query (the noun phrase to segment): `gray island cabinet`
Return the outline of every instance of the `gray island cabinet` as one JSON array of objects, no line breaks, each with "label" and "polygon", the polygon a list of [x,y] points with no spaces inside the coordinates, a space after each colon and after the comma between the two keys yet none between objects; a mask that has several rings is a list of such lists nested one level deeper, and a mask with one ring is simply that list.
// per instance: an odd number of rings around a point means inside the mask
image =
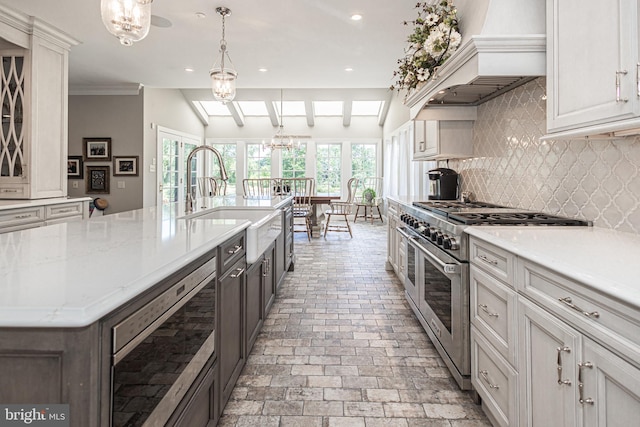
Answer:
[{"label": "gray island cabinet", "polygon": [[[186,426],[215,426],[243,367],[249,352],[275,297],[275,291],[293,257],[289,228],[282,230],[257,261],[247,265],[247,231],[252,223],[241,219],[197,219],[185,216],[178,206],[152,208],[0,235],[0,402],[4,404],[69,404],[70,425],[74,427],[108,427],[147,425]],[[236,201],[246,207],[283,209],[283,225],[292,199],[256,200]],[[209,211],[236,203],[231,196],[208,201]]]}]

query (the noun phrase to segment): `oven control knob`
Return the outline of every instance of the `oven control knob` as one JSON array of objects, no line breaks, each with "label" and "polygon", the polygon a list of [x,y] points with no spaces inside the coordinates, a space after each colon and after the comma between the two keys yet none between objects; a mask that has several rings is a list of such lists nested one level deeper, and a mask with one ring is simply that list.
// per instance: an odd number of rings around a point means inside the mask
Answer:
[{"label": "oven control knob", "polygon": [[456,238],[450,236],[443,240],[443,247],[446,249],[457,250],[461,247],[460,246]]},{"label": "oven control knob", "polygon": [[423,222],[418,222],[416,225],[416,229],[419,233],[423,234],[422,233],[426,228],[426,224]]},{"label": "oven control knob", "polygon": [[429,237],[432,241],[436,241],[437,237],[438,229],[434,227],[431,227],[430,229],[430,233]]},{"label": "oven control knob", "polygon": [[440,232],[437,236],[437,238],[436,243],[439,245],[443,245],[445,238],[446,240],[449,236],[445,234],[441,233]]},{"label": "oven control knob", "polygon": [[[438,232],[432,233],[431,238],[432,241],[437,243],[437,244],[441,244],[442,240],[443,233],[440,231],[436,231]],[[438,243],[439,241],[441,243]]]}]

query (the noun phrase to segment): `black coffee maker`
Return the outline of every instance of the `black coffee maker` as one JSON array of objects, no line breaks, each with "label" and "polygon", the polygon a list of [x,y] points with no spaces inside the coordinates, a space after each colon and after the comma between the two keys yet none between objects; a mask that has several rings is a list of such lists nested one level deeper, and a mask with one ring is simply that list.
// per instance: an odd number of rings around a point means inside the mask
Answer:
[{"label": "black coffee maker", "polygon": [[458,200],[459,182],[459,174],[452,169],[444,168],[439,168],[428,171],[429,182],[430,186],[428,199],[432,200]]}]

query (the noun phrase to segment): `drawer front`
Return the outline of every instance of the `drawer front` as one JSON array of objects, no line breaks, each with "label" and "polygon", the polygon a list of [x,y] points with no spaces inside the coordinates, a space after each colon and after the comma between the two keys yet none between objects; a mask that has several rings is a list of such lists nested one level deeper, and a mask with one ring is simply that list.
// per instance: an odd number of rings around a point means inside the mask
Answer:
[{"label": "drawer front", "polygon": [[45,217],[44,213],[44,209],[41,205],[37,207],[34,207],[15,209],[0,211],[0,229],[7,227],[14,227],[44,221]]},{"label": "drawer front", "polygon": [[471,321],[483,334],[503,357],[515,367],[517,359],[516,349],[517,335],[516,302],[516,293],[500,281],[484,272],[473,264],[470,271]]},{"label": "drawer front", "polygon": [[221,274],[224,274],[230,266],[231,267],[238,260],[244,256],[246,248],[245,247],[245,237],[244,232],[230,239],[220,246],[221,266]]},{"label": "drawer front", "polygon": [[27,199],[28,197],[27,190],[27,186],[23,184],[4,184],[0,186],[0,199]]},{"label": "drawer front", "polygon": [[514,280],[515,262],[515,255],[493,245],[473,237],[470,237],[470,258],[471,262],[486,271],[492,274],[500,279],[510,286],[512,286]]},{"label": "drawer front", "polygon": [[45,212],[47,220],[81,215],[83,214],[83,202],[75,202],[73,203],[66,203],[53,205],[49,205],[45,206]]},{"label": "drawer front", "polygon": [[472,373],[471,380],[475,389],[482,398],[485,406],[491,413],[500,426],[518,426],[517,398],[518,374],[495,350],[487,340],[472,325],[471,332],[471,349]]},{"label": "drawer front", "polygon": [[518,265],[517,282],[518,291],[559,317],[572,326],[580,330],[618,352],[633,363],[639,364],[640,356],[640,311],[629,306],[625,305],[574,281],[554,273],[534,263],[524,260],[520,260]]}]

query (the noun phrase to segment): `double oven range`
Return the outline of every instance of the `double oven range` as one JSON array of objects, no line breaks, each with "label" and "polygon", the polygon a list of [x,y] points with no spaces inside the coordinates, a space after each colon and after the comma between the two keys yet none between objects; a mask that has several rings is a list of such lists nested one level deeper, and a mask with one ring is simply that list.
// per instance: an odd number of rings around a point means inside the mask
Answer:
[{"label": "double oven range", "polygon": [[400,217],[403,224],[396,229],[405,237],[406,269],[405,288],[408,301],[460,387],[464,389],[471,389],[470,372],[469,264],[469,255],[468,235],[463,232],[465,228],[472,225],[529,225],[552,226],[589,226],[589,222],[519,209],[514,209],[482,202],[425,201],[413,202],[412,206],[405,205]]}]

